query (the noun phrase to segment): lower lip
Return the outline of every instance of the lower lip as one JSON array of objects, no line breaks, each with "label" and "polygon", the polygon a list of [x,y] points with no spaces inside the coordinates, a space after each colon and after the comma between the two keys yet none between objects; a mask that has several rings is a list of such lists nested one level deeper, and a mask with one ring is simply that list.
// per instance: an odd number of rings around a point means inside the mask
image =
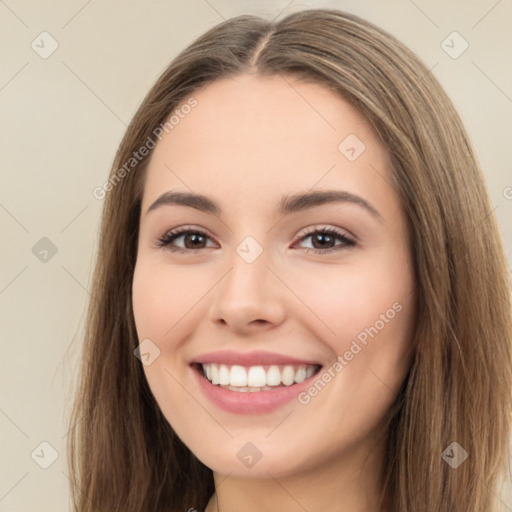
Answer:
[{"label": "lower lip", "polygon": [[195,375],[201,389],[208,399],[220,408],[228,412],[238,414],[257,414],[270,412],[280,407],[296,398],[302,392],[310,386],[312,381],[317,377],[321,370],[308,379],[299,383],[270,390],[255,392],[241,392],[228,390],[213,384],[202,375],[202,370],[194,367],[191,369]]}]

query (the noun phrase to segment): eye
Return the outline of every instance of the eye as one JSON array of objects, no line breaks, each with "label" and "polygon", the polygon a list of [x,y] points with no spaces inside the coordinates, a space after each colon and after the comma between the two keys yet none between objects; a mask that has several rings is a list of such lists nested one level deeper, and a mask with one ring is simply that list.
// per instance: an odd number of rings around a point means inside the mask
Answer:
[{"label": "eye", "polygon": [[[197,229],[192,229],[189,227],[182,227],[168,232],[157,240],[155,245],[161,248],[165,248],[173,252],[177,252],[181,253],[190,252],[190,250],[197,250],[205,248],[201,245],[210,238],[205,232]],[[180,238],[183,238],[185,243],[185,248],[171,246],[171,244]],[[187,248],[187,241],[189,245]]]},{"label": "eye", "polygon": [[[157,239],[155,245],[160,248],[165,248],[173,252],[184,253],[208,248],[204,245],[210,238],[204,231],[187,227],[182,227],[168,232],[163,236]],[[300,237],[299,242],[311,238],[314,246],[310,248],[306,247],[306,252],[312,251],[319,254],[323,254],[344,249],[356,245],[355,241],[348,237],[343,233],[333,228],[321,227],[315,226],[315,229],[308,232]],[[177,240],[182,238],[186,247],[177,247],[172,244]],[[336,240],[342,243],[336,244]]]},{"label": "eye", "polygon": [[[356,245],[355,241],[348,237],[343,233],[333,228],[315,226],[315,229],[301,236],[300,241],[303,241],[309,238],[312,238],[313,248],[306,248],[306,252],[312,251],[319,254],[323,254],[344,249]],[[336,239],[341,240],[340,244],[335,244]]]}]

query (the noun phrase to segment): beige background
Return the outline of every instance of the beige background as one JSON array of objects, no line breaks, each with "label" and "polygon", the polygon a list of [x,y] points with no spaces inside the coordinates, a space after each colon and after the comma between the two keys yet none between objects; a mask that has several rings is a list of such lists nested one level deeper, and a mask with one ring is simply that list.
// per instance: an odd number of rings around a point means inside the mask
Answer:
[{"label": "beige background", "polygon": [[[0,512],[55,512],[69,510],[65,447],[69,406],[89,289],[102,201],[94,198],[91,191],[105,182],[118,143],[144,95],[172,58],[191,41],[224,18],[246,13],[275,17],[311,6],[330,6],[358,14],[390,31],[418,53],[444,86],[460,112],[481,161],[507,249],[508,260],[512,262],[512,146],[509,133],[512,120],[512,73],[510,62],[512,7],[511,0],[449,1],[405,0],[385,1],[250,1],[218,0],[168,1],[74,0],[65,2],[0,0],[0,170],[1,174],[0,205],[1,244],[0,297],[2,353],[0,360]],[[441,43],[455,30],[468,42],[469,48],[456,59],[445,53]],[[34,253],[48,248],[42,238],[47,237],[58,251],[42,262]],[[57,460],[46,469],[39,467],[52,461],[50,448],[39,443],[46,441],[58,452]],[[506,510],[512,511],[512,497],[501,494]],[[56,52],[44,58],[51,48],[52,38],[59,44]],[[455,50],[460,49],[461,39],[455,39]]]}]

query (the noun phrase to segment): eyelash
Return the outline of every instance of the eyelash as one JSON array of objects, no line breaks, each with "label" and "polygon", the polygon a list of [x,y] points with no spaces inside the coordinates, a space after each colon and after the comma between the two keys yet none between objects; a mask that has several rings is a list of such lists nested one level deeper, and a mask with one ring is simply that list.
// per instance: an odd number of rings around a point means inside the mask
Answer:
[{"label": "eyelash", "polygon": [[[157,239],[155,245],[159,248],[163,248],[178,253],[195,252],[207,248],[191,249],[186,249],[170,246],[171,243],[184,234],[198,234],[206,238],[210,238],[204,231],[187,227],[183,227],[168,232],[163,236]],[[342,241],[343,243],[328,249],[305,248],[306,253],[311,251],[317,254],[324,254],[338,251],[356,245],[355,241],[333,228],[325,228],[318,229],[316,226],[315,229],[301,236],[300,241],[302,241],[311,236],[318,233],[329,235]]]}]

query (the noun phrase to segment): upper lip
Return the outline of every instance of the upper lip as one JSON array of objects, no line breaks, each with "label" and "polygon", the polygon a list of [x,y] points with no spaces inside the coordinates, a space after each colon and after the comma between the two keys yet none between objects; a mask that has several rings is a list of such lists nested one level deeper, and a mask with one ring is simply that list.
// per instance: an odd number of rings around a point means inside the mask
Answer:
[{"label": "upper lip", "polygon": [[225,350],[206,353],[198,356],[191,363],[207,364],[211,363],[246,366],[246,367],[264,365],[321,365],[318,362],[301,359],[266,351],[238,352],[231,350]]}]

